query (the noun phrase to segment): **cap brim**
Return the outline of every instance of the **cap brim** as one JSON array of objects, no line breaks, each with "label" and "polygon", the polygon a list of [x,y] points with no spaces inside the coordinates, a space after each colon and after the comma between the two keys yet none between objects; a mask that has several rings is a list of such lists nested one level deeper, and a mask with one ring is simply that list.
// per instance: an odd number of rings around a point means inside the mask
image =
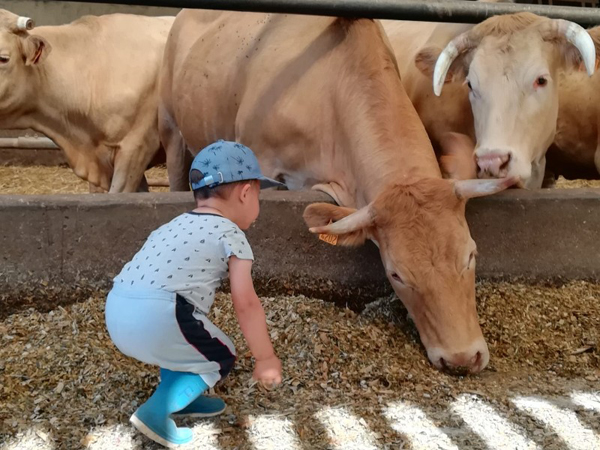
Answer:
[{"label": "cap brim", "polygon": [[286,185],[285,184],[264,176],[259,178],[258,178],[260,182],[260,188],[263,189],[274,187],[286,187]]}]

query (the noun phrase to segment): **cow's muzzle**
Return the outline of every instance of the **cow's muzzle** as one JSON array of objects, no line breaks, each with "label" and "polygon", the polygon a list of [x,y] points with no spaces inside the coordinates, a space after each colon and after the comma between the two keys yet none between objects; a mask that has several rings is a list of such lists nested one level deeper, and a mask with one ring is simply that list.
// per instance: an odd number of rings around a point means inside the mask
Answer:
[{"label": "cow's muzzle", "polygon": [[503,178],[508,176],[510,168],[510,164],[512,159],[512,152],[496,150],[495,151],[487,152],[481,156],[476,155],[476,161],[478,169],[478,178]]},{"label": "cow's muzzle", "polygon": [[428,356],[433,365],[439,369],[454,375],[463,375],[469,373],[478,373],[486,367],[489,361],[489,351],[485,339],[479,339],[466,349],[462,351],[451,351],[440,349],[432,349],[428,352]]}]

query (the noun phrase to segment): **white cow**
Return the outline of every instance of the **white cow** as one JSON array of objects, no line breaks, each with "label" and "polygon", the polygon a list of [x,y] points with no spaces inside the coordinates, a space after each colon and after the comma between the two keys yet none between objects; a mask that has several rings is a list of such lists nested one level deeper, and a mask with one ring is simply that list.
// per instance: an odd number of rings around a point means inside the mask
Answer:
[{"label": "white cow", "polygon": [[[559,102],[558,79],[562,70],[582,60],[589,75],[594,72],[595,50],[591,37],[585,30],[572,22],[546,19],[529,13],[519,13],[493,17],[475,26],[384,21],[384,26],[398,61],[403,83],[429,134],[440,153],[447,155],[470,155],[464,161],[468,164],[475,145],[475,161],[470,163],[474,176],[485,177],[515,176],[520,178],[521,186],[531,188],[541,187],[544,175],[546,151],[554,139]],[[450,167],[450,172],[464,169],[462,163]]]},{"label": "white cow", "polygon": [[160,148],[158,132],[158,75],[166,42],[174,17],[153,18],[141,16],[117,14],[96,17],[86,16],[68,25],[39,27],[33,30],[33,20],[0,9],[0,128],[33,129],[50,137],[62,148],[71,167],[78,176],[109,192],[129,192],[148,189],[143,175]]}]

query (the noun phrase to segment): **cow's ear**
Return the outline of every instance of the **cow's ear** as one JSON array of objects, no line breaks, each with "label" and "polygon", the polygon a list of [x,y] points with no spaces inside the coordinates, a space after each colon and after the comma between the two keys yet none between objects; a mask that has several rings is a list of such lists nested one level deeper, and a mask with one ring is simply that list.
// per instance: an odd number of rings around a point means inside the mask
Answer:
[{"label": "cow's ear", "polygon": [[[581,54],[577,48],[571,44],[565,41],[562,41],[556,44],[562,58],[562,62],[567,70],[572,70],[586,72],[587,70],[585,63]],[[599,43],[595,42],[596,57],[594,66],[594,70],[598,70],[600,53],[599,54],[600,47]]]},{"label": "cow's ear", "polygon": [[51,51],[51,47],[47,40],[40,36],[34,35],[29,35],[24,41],[23,50],[24,48],[24,57],[26,66],[40,64],[47,58]]},{"label": "cow's ear", "polygon": [[[582,72],[586,72],[586,68],[580,53],[574,46],[569,46],[562,50],[568,67],[575,67],[575,69]],[[594,43],[596,55],[595,68],[596,72],[600,66],[600,26],[587,30],[592,39]]]},{"label": "cow's ear", "polygon": [[461,133],[451,132],[446,132],[440,140],[440,145],[441,155],[439,159],[439,164],[444,178],[458,180],[473,179],[477,178],[477,165],[475,161],[474,154],[475,145],[470,137]]},{"label": "cow's ear", "polygon": [[336,238],[326,240],[342,246],[358,246],[363,244],[370,234],[370,229],[373,224],[370,206],[365,207],[360,210],[338,206],[326,203],[316,203],[310,205],[305,209],[303,217],[311,232],[328,236],[332,236]]},{"label": "cow's ear", "polygon": [[[426,76],[432,79],[434,71],[438,58],[442,51],[440,48],[433,46],[429,46],[421,49],[415,57],[415,66]],[[445,83],[456,81],[462,81],[466,76],[465,60],[463,56],[459,55],[452,64],[446,75]]]}]

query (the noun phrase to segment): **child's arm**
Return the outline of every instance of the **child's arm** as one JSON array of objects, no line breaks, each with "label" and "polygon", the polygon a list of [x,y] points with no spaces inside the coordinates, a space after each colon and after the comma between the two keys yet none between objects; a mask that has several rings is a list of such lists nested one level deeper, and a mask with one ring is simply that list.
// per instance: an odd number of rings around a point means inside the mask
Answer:
[{"label": "child's arm", "polygon": [[251,273],[252,261],[242,259],[232,256],[229,260],[229,274],[233,304],[241,330],[256,361],[256,365],[253,376],[264,384],[271,385],[281,384],[281,364],[275,353],[268,333],[265,314],[260,301],[254,289]]}]

